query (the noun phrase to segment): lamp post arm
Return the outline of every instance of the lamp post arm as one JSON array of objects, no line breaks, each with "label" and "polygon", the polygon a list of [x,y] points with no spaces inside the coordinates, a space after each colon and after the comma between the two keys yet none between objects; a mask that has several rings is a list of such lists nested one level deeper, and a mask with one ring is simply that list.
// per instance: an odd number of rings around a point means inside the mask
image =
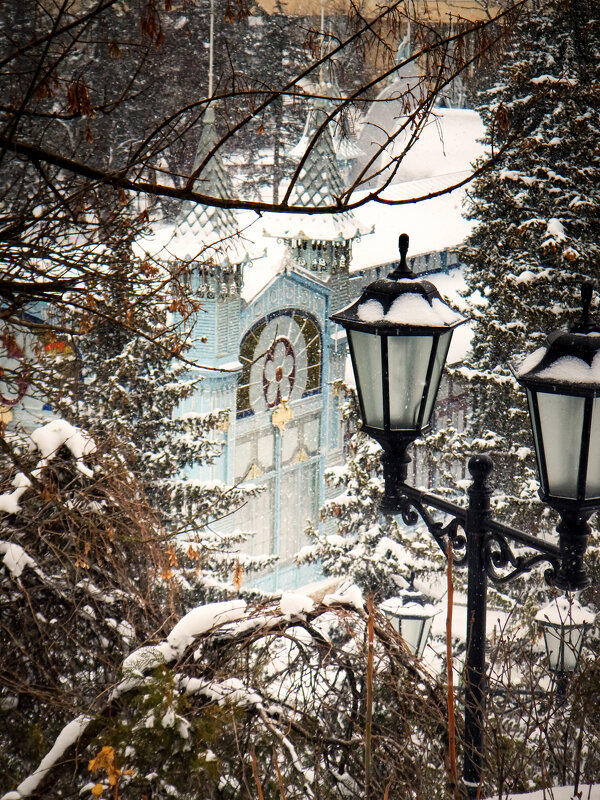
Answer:
[{"label": "lamp post arm", "polygon": [[[550,564],[545,576],[548,583],[552,583],[560,565],[561,550],[559,546],[503,523],[494,520],[487,516],[485,520],[485,568],[488,576],[495,584],[503,584],[528,571],[541,562]],[[466,526],[468,509],[434,494],[413,487],[402,482],[397,488],[396,510],[407,525],[415,525],[421,520],[435,540],[443,553],[447,554],[448,538],[452,543],[454,565],[459,567],[467,565],[467,551]],[[428,509],[433,509],[449,515],[452,519],[445,525],[434,519]],[[511,543],[535,551],[535,555],[514,554]],[[514,568],[507,574],[500,572],[501,568],[506,568],[510,565]]]}]

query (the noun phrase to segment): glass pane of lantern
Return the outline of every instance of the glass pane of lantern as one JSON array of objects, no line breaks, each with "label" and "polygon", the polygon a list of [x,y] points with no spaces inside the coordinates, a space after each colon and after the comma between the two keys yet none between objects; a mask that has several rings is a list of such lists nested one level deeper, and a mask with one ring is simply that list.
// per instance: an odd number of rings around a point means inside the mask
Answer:
[{"label": "glass pane of lantern", "polygon": [[572,626],[547,626],[543,628],[550,669],[559,672],[573,672],[576,667],[580,651],[582,647],[585,628]]},{"label": "glass pane of lantern", "polygon": [[585,398],[538,392],[537,395],[548,482],[548,490],[551,495],[567,498],[577,498],[577,491]]},{"label": "glass pane of lantern", "polygon": [[534,444],[537,460],[538,468],[540,479],[543,482],[544,471],[540,465],[541,451],[541,447],[538,435],[538,427],[535,423],[536,417],[535,409],[532,397],[535,393],[528,388],[526,389],[529,410],[529,414],[532,425]]},{"label": "glass pane of lantern", "polygon": [[349,330],[354,355],[353,364],[360,394],[363,402],[365,418],[364,422],[373,427],[383,429],[383,400],[381,354],[381,337],[375,335],[353,330]]},{"label": "glass pane of lantern", "polygon": [[433,341],[432,336],[389,336],[388,341],[389,386],[390,402],[390,427],[397,430],[414,429],[417,425],[420,406],[423,396]]},{"label": "glass pane of lantern", "polygon": [[431,386],[427,400],[423,420],[423,425],[427,425],[430,420],[437,394],[438,389],[449,348],[453,331],[451,330],[439,336],[431,380]]},{"label": "glass pane of lantern", "polygon": [[402,618],[400,621],[400,634],[410,649],[413,654],[419,657],[423,654],[429,635],[432,623],[432,617],[416,617],[414,618]]},{"label": "glass pane of lantern", "polygon": [[588,499],[600,497],[600,398],[595,398],[593,402],[593,407],[589,449],[587,478],[586,489],[586,499]]}]

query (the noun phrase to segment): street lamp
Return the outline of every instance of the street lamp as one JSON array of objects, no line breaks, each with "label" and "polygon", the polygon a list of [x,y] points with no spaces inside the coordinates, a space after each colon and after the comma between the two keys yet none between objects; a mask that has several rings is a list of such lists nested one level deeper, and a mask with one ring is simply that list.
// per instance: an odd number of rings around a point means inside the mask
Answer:
[{"label": "street lamp", "polygon": [[421,593],[408,590],[401,596],[390,598],[381,603],[380,608],[389,620],[396,631],[403,639],[412,653],[418,658],[422,658],[429,636],[433,619],[438,610],[432,604],[424,603]]},{"label": "street lamp", "polygon": [[406,467],[411,460],[406,451],[416,438],[428,431],[443,369],[454,329],[467,320],[445,304],[433,283],[420,280],[409,270],[406,260],[409,236],[402,233],[399,239],[400,264],[390,275],[367,286],[360,298],[330,318],[346,329],[355,377],[364,431],[379,442],[384,450],[384,469],[387,486],[406,479]]},{"label": "street lamp", "polygon": [[[549,336],[544,349],[518,366],[517,378],[528,391],[537,456],[542,482],[541,499],[561,514],[558,545],[491,519],[489,476],[494,465],[488,455],[472,456],[468,465],[472,478],[467,509],[406,484],[409,458],[407,451],[411,443],[428,429],[452,333],[465,319],[447,307],[428,281],[418,281],[407,265],[408,235],[399,236],[400,264],[387,278],[370,284],[356,302],[330,317],[347,330],[364,430],[382,445],[385,488],[382,510],[400,514],[407,525],[423,520],[445,555],[451,551],[454,565],[467,567],[467,656],[465,668],[465,744],[463,777],[469,798],[476,798],[480,792],[483,764],[486,666],[485,661],[487,580],[501,585],[545,562],[549,565],[544,575],[548,583],[573,592],[589,584],[583,561],[590,529],[587,520],[600,505],[600,462],[588,457],[600,449],[600,362],[600,331],[589,322],[590,288],[584,289],[583,317],[570,333],[557,332]],[[433,519],[429,507],[448,514],[452,518],[445,526]],[[578,480],[569,480],[572,469]]]},{"label": "street lamp", "polygon": [[540,495],[543,502],[557,510],[561,516],[561,522],[557,529],[560,535],[560,545],[564,558],[554,584],[561,589],[583,588],[589,583],[582,560],[590,530],[587,520],[600,506],[600,358],[600,329],[590,321],[589,310],[593,287],[587,282],[582,288],[582,318],[568,331],[555,331],[548,336],[544,344],[514,369],[515,377],[526,388],[541,484]]},{"label": "street lamp", "polygon": [[576,668],[583,646],[587,631],[593,626],[596,615],[589,609],[582,606],[576,599],[566,596],[561,596],[539,611],[535,618],[543,632],[550,670],[560,676],[573,672]]}]

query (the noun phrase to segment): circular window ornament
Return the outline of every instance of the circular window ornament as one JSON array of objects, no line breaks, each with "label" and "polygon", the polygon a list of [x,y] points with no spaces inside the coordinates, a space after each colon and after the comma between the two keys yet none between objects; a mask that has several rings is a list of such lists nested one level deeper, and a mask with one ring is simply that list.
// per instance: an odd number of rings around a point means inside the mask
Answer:
[{"label": "circular window ornament", "polygon": [[282,402],[288,402],[293,392],[296,376],[296,360],[293,347],[289,340],[283,337],[279,337],[272,344],[265,356],[263,371],[263,391],[266,404],[269,409],[276,407]]},{"label": "circular window ornament", "polygon": [[273,314],[255,324],[245,336],[240,346],[240,361],[243,367],[238,383],[237,404],[238,415],[249,412],[258,413],[273,410],[283,403],[296,401],[307,395],[321,390],[321,337],[319,329],[314,320],[300,310],[291,309]]}]

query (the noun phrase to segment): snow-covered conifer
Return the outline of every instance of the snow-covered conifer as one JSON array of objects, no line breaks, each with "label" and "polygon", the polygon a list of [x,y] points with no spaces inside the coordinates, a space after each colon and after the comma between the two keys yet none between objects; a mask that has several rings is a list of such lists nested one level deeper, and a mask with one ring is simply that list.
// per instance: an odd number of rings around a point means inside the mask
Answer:
[{"label": "snow-covered conifer", "polygon": [[[88,431],[104,447],[119,453],[138,479],[149,504],[156,510],[161,524],[173,538],[171,564],[202,583],[202,575],[210,573],[209,582],[215,589],[218,582],[230,580],[238,563],[249,569],[265,566],[263,561],[239,554],[240,544],[248,537],[244,532],[214,535],[207,527],[211,521],[232,513],[258,490],[247,486],[232,487],[218,482],[187,479],[186,472],[201,463],[209,463],[220,455],[229,418],[228,410],[205,414],[176,414],[177,406],[197,387],[186,359],[186,325],[200,307],[187,292],[183,272],[185,265],[170,267],[134,256],[133,233],[126,225],[114,225],[105,242],[105,280],[99,280],[88,303],[94,309],[78,316],[69,305],[63,315],[71,328],[76,324],[81,332],[71,338],[67,348],[47,347],[41,364],[36,365],[37,382],[45,388],[53,408],[66,419]],[[187,543],[180,546],[178,535]]]},{"label": "snow-covered conifer", "polygon": [[493,168],[480,176],[472,187],[470,214],[478,223],[465,248],[469,292],[481,300],[473,306],[475,332],[471,357],[462,372],[472,385],[474,401],[471,424],[472,450],[488,450],[495,459],[494,481],[505,493],[504,512],[534,530],[542,523],[532,518],[530,505],[538,487],[525,400],[509,369],[509,364],[540,346],[547,333],[574,320],[578,314],[581,282],[597,279],[600,268],[600,156],[597,145],[600,132],[600,86],[598,79],[599,26],[597,5],[589,0],[545,0],[525,8],[495,85],[484,94],[481,110],[487,125],[487,147],[498,156]]},{"label": "snow-covered conifer", "polygon": [[[378,600],[397,595],[400,590],[407,587],[413,577],[420,577],[433,570],[443,570],[444,564],[443,555],[430,535],[419,528],[405,526],[399,517],[382,517],[379,508],[384,489],[381,462],[382,449],[376,442],[361,431],[357,431],[348,443],[345,465],[328,469],[325,476],[329,487],[338,492],[322,506],[320,515],[324,525],[323,531],[312,525],[306,530],[313,542],[299,553],[299,562],[319,561],[325,574],[346,577],[357,584],[366,592],[372,591]],[[346,388],[345,416],[355,421],[359,413],[355,390]],[[332,525],[337,530],[331,534]]]}]

